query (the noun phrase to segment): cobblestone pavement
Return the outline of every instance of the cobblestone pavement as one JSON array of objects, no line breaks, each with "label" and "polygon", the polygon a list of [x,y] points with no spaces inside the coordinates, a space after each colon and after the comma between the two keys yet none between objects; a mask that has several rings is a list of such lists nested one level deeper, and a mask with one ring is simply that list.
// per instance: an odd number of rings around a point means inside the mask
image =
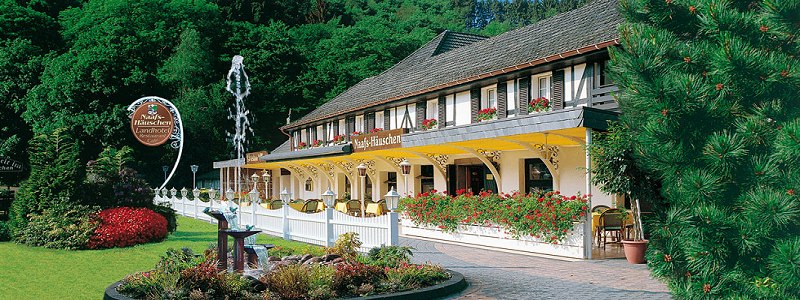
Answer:
[{"label": "cobblestone pavement", "polygon": [[470,285],[466,290],[450,299],[567,299],[571,300],[586,299],[671,299],[666,286],[649,276],[649,272],[644,265],[632,265],[621,259],[586,261],[581,260],[569,261],[483,249],[405,237],[400,237],[400,245],[415,247],[413,261],[434,263],[461,273],[465,276]]}]

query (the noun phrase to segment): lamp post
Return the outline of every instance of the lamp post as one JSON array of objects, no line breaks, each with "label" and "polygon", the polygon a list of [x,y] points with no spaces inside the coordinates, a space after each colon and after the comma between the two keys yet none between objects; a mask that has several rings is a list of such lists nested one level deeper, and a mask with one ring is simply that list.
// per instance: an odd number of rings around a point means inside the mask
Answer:
[{"label": "lamp post", "polygon": [[400,197],[400,194],[392,187],[390,191],[385,195],[387,207],[391,212],[395,211],[398,205]]},{"label": "lamp post", "polygon": [[200,200],[200,190],[195,187],[192,191],[193,198],[194,204],[194,213],[196,219],[198,215],[198,212],[197,212]]},{"label": "lamp post", "polygon": [[168,165],[164,165],[163,164],[162,169],[164,173],[164,179],[166,182],[167,176],[167,172],[169,171],[169,167]]},{"label": "lamp post", "polygon": [[251,177],[253,181],[253,188],[250,192],[250,200],[252,219],[251,225],[255,226],[256,218],[255,209],[256,205],[260,204],[259,192],[257,189],[257,184],[259,177],[260,176],[254,173]]},{"label": "lamp post", "polygon": [[361,202],[361,209],[360,214],[362,218],[364,217],[365,205],[365,198],[366,188],[365,183],[367,167],[362,163],[357,166],[357,168],[358,172],[361,179]]},{"label": "lamp post", "polygon": [[215,189],[211,188],[208,192],[209,198],[209,207],[213,207],[214,201],[216,201],[216,193],[217,193]]},{"label": "lamp post", "polygon": [[193,188],[196,188],[196,173],[199,167],[198,165],[191,165],[190,167],[193,174]]},{"label": "lamp post", "polygon": [[335,196],[335,194],[329,187],[327,191],[326,191],[322,194],[322,198],[327,208],[333,208]]},{"label": "lamp post", "polygon": [[283,238],[287,240],[290,240],[289,235],[288,228],[289,230],[288,221],[288,216],[287,218],[288,210],[288,205],[290,201],[291,197],[291,193],[286,190],[288,189],[284,188],[282,192],[281,190],[280,196],[281,200],[283,203],[282,207],[283,215],[282,221],[283,223]]},{"label": "lamp post", "polygon": [[264,194],[265,200],[266,200],[270,198],[271,197],[269,187],[270,182],[271,184],[271,174],[266,170],[265,169],[262,173],[262,178],[264,181],[264,188],[265,196]]},{"label": "lamp post", "polygon": [[408,188],[408,176],[410,173],[411,169],[411,165],[406,159],[402,159],[404,160],[399,164],[401,168],[402,174],[404,176],[405,188],[405,192],[406,196],[410,195]]}]

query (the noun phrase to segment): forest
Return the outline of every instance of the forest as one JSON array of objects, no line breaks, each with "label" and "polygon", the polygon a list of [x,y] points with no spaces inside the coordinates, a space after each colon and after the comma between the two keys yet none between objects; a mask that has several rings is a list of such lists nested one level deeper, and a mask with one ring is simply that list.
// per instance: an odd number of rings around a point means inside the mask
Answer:
[{"label": "forest", "polygon": [[[225,91],[225,76],[234,55],[242,55],[252,86],[246,105],[251,112],[253,134],[249,139],[248,151],[271,150],[288,138],[278,130],[290,114],[296,119],[363,79],[387,69],[444,30],[493,36],[582,5],[587,0],[349,0],[263,1],[231,0],[168,1],[146,0],[38,0],[30,1],[0,0],[0,115],[0,156],[26,163],[30,138],[64,128],[74,136],[83,161],[96,156],[106,147],[134,147],[135,167],[153,186],[163,180],[162,165],[171,165],[178,153],[166,144],[154,149],[137,144],[130,131],[126,107],[141,96],[160,96],[175,103],[184,119],[186,144],[182,161],[172,185],[179,186],[191,179],[190,164],[200,164],[200,174],[211,171],[211,161],[233,158],[228,133],[234,128],[227,116],[235,98]],[[13,186],[24,175],[0,179]]]}]

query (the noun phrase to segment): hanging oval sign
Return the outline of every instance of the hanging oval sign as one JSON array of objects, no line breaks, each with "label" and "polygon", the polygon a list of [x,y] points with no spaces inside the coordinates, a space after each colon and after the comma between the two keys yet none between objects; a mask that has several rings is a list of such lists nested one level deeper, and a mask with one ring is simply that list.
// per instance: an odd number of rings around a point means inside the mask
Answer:
[{"label": "hanging oval sign", "polygon": [[134,112],[131,119],[131,129],[136,139],[143,144],[147,146],[159,146],[165,143],[172,135],[174,129],[175,121],[174,117],[165,105],[157,102],[143,102]]}]

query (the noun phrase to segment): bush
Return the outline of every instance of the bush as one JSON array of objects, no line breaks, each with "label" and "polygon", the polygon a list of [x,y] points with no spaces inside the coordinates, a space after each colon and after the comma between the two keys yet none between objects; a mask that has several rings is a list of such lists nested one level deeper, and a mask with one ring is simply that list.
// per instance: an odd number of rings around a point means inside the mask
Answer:
[{"label": "bush", "polygon": [[167,220],[162,216],[147,208],[140,208],[120,207],[103,210],[99,213],[100,225],[91,238],[87,246],[92,249],[119,247],[125,247],[150,242],[163,240],[167,235]]},{"label": "bush", "polygon": [[389,290],[404,290],[415,289],[436,284],[449,278],[449,275],[442,267],[433,265],[413,265],[404,263],[394,268],[386,268],[385,273],[387,277],[386,283],[390,287]]},{"label": "bush", "polygon": [[[79,161],[79,152],[80,145],[67,130],[62,128],[56,130],[49,134],[37,135],[31,139],[28,151],[30,155],[30,168],[31,172],[29,178],[22,183],[11,206],[9,225],[11,229],[12,235],[19,236],[28,223],[30,214],[43,215],[43,211],[59,203],[74,199],[83,189],[81,185],[84,171]],[[60,222],[56,220],[52,222]]]},{"label": "bush", "polygon": [[29,215],[30,219],[25,227],[21,228],[16,231],[16,241],[25,244],[33,246],[41,246],[49,248],[64,249],[80,249],[85,247],[95,231],[99,224],[95,213],[96,209],[87,206],[79,205],[74,205],[62,203],[46,209],[40,213]]},{"label": "bush", "polygon": [[358,255],[358,251],[362,244],[358,237],[358,234],[353,232],[349,232],[340,235],[336,241],[333,247],[326,248],[326,254],[336,254],[349,261],[355,259]]},{"label": "bush", "polygon": [[410,257],[413,255],[411,251],[412,247],[404,246],[382,246],[373,248],[368,252],[369,264],[381,267],[388,267],[393,268],[398,266],[403,263],[410,263]]},{"label": "bush", "polygon": [[0,242],[7,241],[11,239],[10,231],[8,226],[8,222],[4,221],[0,221]]},{"label": "bush", "polygon": [[175,210],[170,207],[161,205],[151,205],[147,207],[165,218],[167,222],[167,229],[170,233],[174,232],[177,228],[177,216]]},{"label": "bush", "polygon": [[309,270],[306,266],[298,264],[294,264],[281,267],[261,277],[261,281],[265,283],[271,293],[275,294],[280,299],[305,299],[310,290],[309,277]]},{"label": "bush", "polygon": [[152,194],[146,182],[138,176],[136,171],[126,166],[133,158],[132,154],[133,150],[128,147],[117,149],[108,147],[104,149],[97,159],[89,161],[87,165],[86,185],[89,187],[84,202],[93,205],[98,205],[104,208],[125,206],[130,207],[147,207],[152,205]]},{"label": "bush", "polygon": [[374,287],[379,284],[382,280],[386,278],[382,268],[375,266],[368,265],[356,262],[349,262],[336,265],[333,283],[333,289],[341,296],[349,295],[360,296],[365,296],[374,293]]}]

